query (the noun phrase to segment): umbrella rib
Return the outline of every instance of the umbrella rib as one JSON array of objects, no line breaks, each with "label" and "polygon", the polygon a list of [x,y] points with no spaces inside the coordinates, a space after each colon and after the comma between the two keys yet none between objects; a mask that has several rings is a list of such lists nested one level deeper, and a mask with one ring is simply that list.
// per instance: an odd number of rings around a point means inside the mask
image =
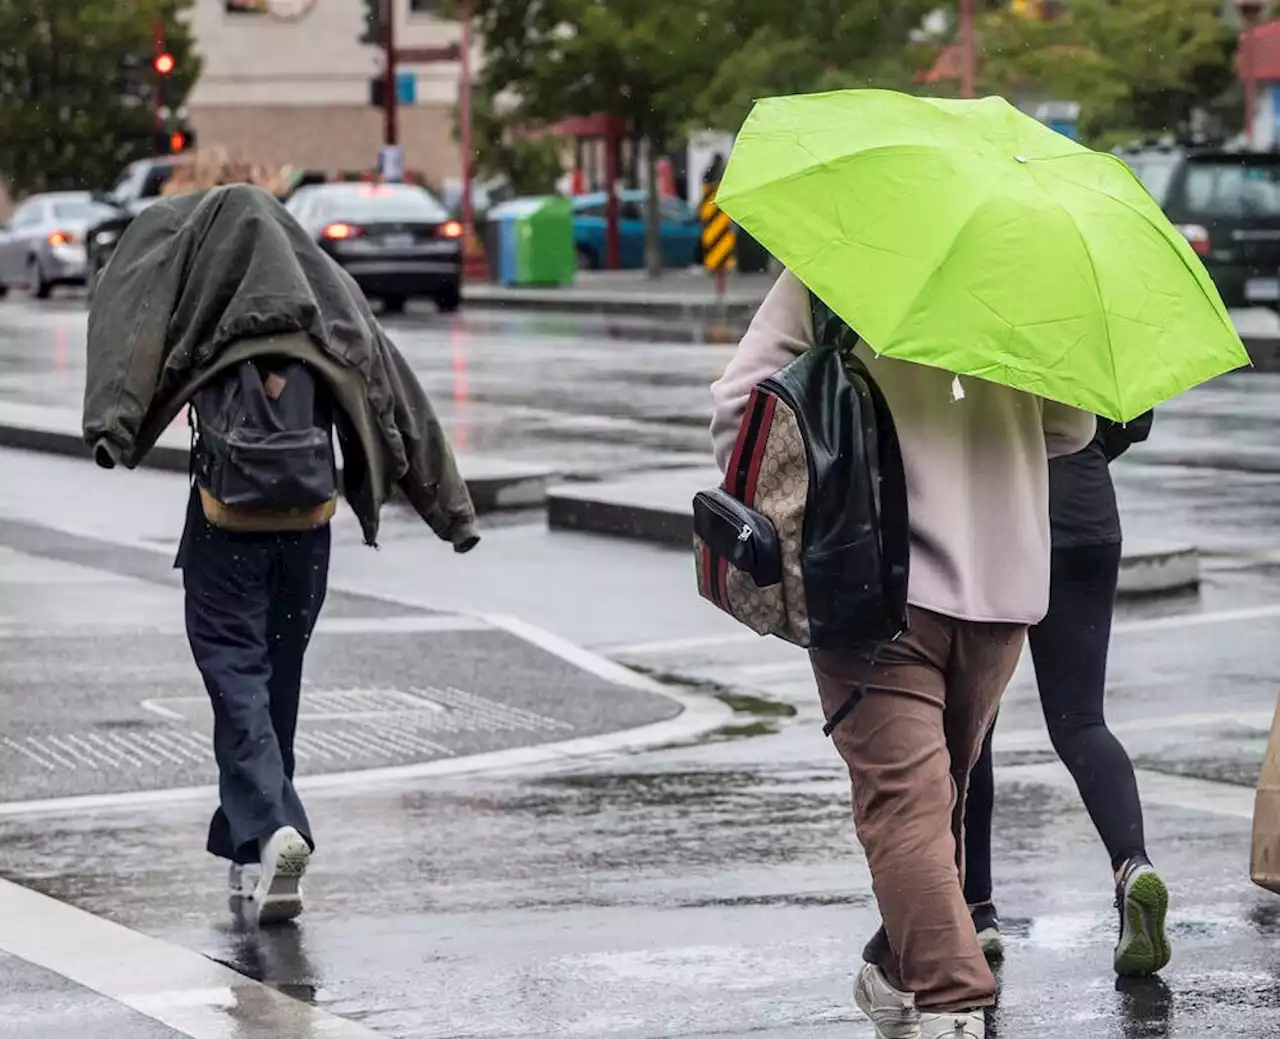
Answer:
[{"label": "umbrella rib", "polygon": [[[1110,194],[1090,184],[1074,181],[1070,181],[1075,186],[1080,187],[1123,205],[1141,218],[1150,227],[1173,245],[1180,261],[1196,283],[1206,301],[1216,310],[1212,296],[1205,290],[1196,274],[1195,270],[1168,235],[1164,226],[1127,200]],[[1116,156],[1095,152],[1120,165],[1133,180],[1141,183],[1126,164]],[[1045,162],[1079,158],[1075,155],[1056,157]]]}]

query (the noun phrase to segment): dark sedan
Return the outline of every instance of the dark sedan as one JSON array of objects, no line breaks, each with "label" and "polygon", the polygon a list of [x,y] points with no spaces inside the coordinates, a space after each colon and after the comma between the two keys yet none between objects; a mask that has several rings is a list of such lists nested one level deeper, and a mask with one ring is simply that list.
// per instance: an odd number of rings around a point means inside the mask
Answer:
[{"label": "dark sedan", "polygon": [[428,191],[413,185],[342,184],[313,185],[296,191],[287,208],[321,245],[354,279],[369,298],[381,300],[385,313],[401,312],[409,298],[431,298],[442,312],[453,312],[461,302],[462,244],[463,228]]}]

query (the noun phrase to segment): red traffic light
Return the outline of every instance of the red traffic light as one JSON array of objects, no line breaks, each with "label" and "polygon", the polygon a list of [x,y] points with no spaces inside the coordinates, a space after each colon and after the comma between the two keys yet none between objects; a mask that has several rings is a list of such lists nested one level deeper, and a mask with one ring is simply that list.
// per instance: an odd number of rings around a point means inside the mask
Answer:
[{"label": "red traffic light", "polygon": [[175,131],[170,134],[169,141],[170,152],[175,154],[181,152],[185,149],[187,142],[187,136],[181,131]]},{"label": "red traffic light", "polygon": [[174,58],[170,53],[165,52],[157,55],[154,60],[153,65],[156,72],[162,76],[166,76],[172,73],[176,66],[176,62]]}]

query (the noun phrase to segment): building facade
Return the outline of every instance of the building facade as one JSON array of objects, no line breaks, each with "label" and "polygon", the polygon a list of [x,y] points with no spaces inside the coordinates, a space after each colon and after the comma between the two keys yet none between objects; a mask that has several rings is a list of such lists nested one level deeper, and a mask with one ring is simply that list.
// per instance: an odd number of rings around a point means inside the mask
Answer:
[{"label": "building facade", "polygon": [[[373,169],[383,137],[383,112],[371,103],[371,83],[383,71],[382,49],[362,43],[365,5],[358,0],[283,0],[276,8],[292,17],[273,17],[262,0],[197,0],[190,25],[203,63],[201,75],[187,103],[187,114],[201,148],[221,146],[252,161],[336,172]],[[400,65],[401,80],[411,80],[413,101],[399,105],[399,134],[407,169],[421,172],[432,184],[457,175],[460,160],[452,126],[460,81],[460,62]],[[397,48],[442,48],[459,42],[459,24],[439,17],[440,0],[394,0]]]}]

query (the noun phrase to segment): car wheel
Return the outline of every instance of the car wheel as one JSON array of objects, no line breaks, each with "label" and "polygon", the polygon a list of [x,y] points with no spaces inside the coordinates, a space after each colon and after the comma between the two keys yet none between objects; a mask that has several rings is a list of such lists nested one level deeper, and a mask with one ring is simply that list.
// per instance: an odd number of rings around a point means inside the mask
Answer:
[{"label": "car wheel", "polygon": [[33,257],[29,262],[27,283],[32,296],[37,299],[42,300],[49,298],[52,290],[52,284],[45,279],[38,260]]},{"label": "car wheel", "polygon": [[403,314],[406,304],[406,297],[397,295],[395,296],[384,296],[382,299],[382,309],[384,314],[391,315]]},{"label": "car wheel", "polygon": [[599,264],[596,256],[593,250],[586,246],[578,245],[576,249],[577,266],[579,270],[593,270],[598,269]]},{"label": "car wheel", "polygon": [[455,283],[435,296],[435,300],[438,310],[442,313],[453,313],[459,310],[462,300],[460,283]]},{"label": "car wheel", "polygon": [[8,291],[8,286],[0,281],[0,299],[3,299],[7,295]]}]

